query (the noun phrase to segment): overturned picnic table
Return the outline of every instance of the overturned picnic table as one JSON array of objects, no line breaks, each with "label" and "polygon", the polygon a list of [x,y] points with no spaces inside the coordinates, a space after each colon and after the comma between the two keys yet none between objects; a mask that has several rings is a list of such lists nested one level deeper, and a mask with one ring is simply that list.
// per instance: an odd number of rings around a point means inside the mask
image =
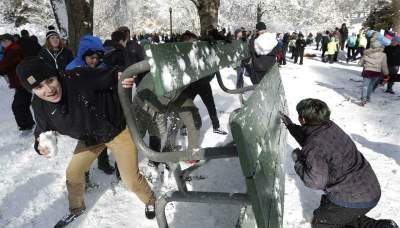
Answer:
[{"label": "overturned picnic table", "polygon": [[[165,211],[166,205],[170,202],[181,202],[242,205],[241,215],[237,222],[237,227],[281,228],[283,224],[285,171],[284,166],[287,132],[280,122],[278,111],[286,112],[287,106],[278,67],[274,66],[257,86],[250,86],[239,89],[227,89],[219,72],[222,68],[239,65],[241,60],[249,57],[248,45],[240,41],[225,43],[221,42],[211,45],[207,42],[179,43],[171,43],[146,46],[147,59],[131,66],[123,72],[120,81],[133,75],[148,72],[133,94],[131,89],[123,89],[120,82],[118,90],[121,102],[129,129],[138,149],[142,153],[150,160],[167,163],[170,167],[178,187],[177,191],[167,192],[156,200],[156,214],[158,226],[162,228],[168,227]],[[132,97],[140,93],[150,94],[145,101],[154,113],[163,111],[163,107],[168,107],[189,84],[215,73],[219,84],[225,92],[232,94],[241,94],[252,90],[251,96],[243,103],[241,108],[234,111],[230,116],[230,124],[233,142],[223,146],[196,149],[192,150],[161,152],[153,151],[145,144],[138,131],[132,106]],[[188,191],[184,176],[196,169],[197,164],[183,171],[179,162],[189,160],[204,160],[239,157],[243,175],[246,179],[247,193],[211,192]]]}]

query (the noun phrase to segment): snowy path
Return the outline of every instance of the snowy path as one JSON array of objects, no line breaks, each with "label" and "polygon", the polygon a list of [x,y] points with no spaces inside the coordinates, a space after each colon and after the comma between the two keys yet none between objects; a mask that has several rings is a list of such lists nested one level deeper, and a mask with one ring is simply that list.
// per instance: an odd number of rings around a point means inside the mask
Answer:
[{"label": "snowy path", "polygon": [[[370,162],[377,174],[383,191],[381,200],[378,205],[369,215],[378,218],[391,218],[400,224],[400,177],[400,144],[398,138],[400,134],[400,97],[386,94],[379,87],[372,97],[372,102],[363,108],[354,103],[360,95],[360,67],[341,64],[330,65],[306,58],[302,67],[291,63],[281,68],[291,119],[297,120],[295,106],[301,99],[309,97],[319,98],[327,102],[332,112],[332,119],[348,133],[352,136],[358,147]],[[13,93],[8,89],[4,81],[0,79],[0,152],[0,227],[52,227],[54,223],[66,213],[67,207],[65,180],[65,170],[76,141],[65,136],[59,139],[59,155],[51,161],[37,155],[32,148],[33,136],[23,136],[18,132],[10,108]],[[89,211],[83,218],[76,221],[71,227],[157,227],[155,220],[151,221],[144,218],[144,208],[134,194],[127,192],[121,184],[113,185],[114,177],[103,174],[94,162],[91,173],[93,181],[100,184],[100,188],[86,194],[86,201]],[[232,227],[239,212],[236,206],[191,204],[170,204],[167,208],[167,216],[171,227],[184,228],[189,227],[198,228],[211,227],[225,228]],[[313,209],[318,206],[319,193],[305,188],[294,172],[292,160],[287,159],[287,165],[284,227],[308,228]],[[189,189],[215,191],[240,192],[246,191],[237,158],[210,162],[195,173],[205,176],[207,180],[191,181]],[[213,81],[213,88],[222,128],[227,129],[229,113],[239,106],[238,98],[224,93],[219,89],[215,79]],[[210,128],[210,121],[202,101],[196,100],[203,118],[203,131],[205,135],[201,146],[211,146],[228,142],[232,138],[213,134]],[[227,69],[222,72],[229,87],[233,87],[235,80],[235,72],[231,69]],[[142,156],[140,166],[145,173],[149,173],[146,167],[147,161]],[[293,139],[289,138],[289,150],[298,146]],[[170,190],[174,188],[172,183],[168,183],[161,191]],[[396,84],[394,88],[400,95],[400,87]],[[159,195],[161,189],[156,188]]]}]

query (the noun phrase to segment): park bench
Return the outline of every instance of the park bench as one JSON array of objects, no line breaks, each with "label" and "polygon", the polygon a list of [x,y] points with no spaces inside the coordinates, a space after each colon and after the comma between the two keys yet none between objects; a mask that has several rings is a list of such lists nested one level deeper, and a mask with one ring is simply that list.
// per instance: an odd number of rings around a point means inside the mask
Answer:
[{"label": "park bench", "polygon": [[[236,89],[229,89],[224,86],[219,70],[229,66],[234,66],[249,56],[247,44],[239,41],[234,41],[230,43],[219,43],[212,45],[206,42],[184,43],[171,43],[156,45],[150,45],[146,47],[146,60],[133,65],[124,71],[120,81],[130,76],[145,72],[149,72],[133,93],[131,89],[118,88],[121,102],[129,129],[139,151],[152,161],[166,162],[170,167],[178,187],[177,191],[169,192],[158,198],[156,202],[156,208],[157,222],[160,228],[168,227],[165,212],[166,205],[171,201],[180,202],[230,204],[243,206],[236,227],[250,227],[275,228],[282,227],[284,192],[284,163],[286,148],[286,131],[280,122],[278,111],[286,112],[286,105],[284,92],[277,66],[270,70],[259,85]],[[252,90],[252,95],[246,100],[241,108],[233,112],[230,117],[230,125],[234,142],[223,146],[197,149],[192,151],[171,151],[162,153],[151,150],[144,142],[140,136],[135,121],[135,114],[132,108],[132,97],[143,92],[147,98],[144,102],[156,112],[162,112],[175,100],[185,87],[194,82],[215,72],[219,84],[224,91],[233,94],[239,94]],[[204,160],[239,157],[242,170],[246,181],[247,193],[211,192],[188,191],[184,177],[188,173],[196,169],[200,165],[195,165],[185,170],[181,169],[179,162],[189,160]]]}]

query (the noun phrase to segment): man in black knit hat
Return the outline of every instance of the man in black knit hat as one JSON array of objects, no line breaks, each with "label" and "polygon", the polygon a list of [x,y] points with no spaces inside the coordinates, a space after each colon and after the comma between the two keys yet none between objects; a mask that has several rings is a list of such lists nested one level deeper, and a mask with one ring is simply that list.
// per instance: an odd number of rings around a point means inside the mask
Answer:
[{"label": "man in black knit hat", "polygon": [[276,62],[276,46],[278,43],[274,34],[268,33],[266,26],[264,22],[258,22],[256,25],[256,35],[252,37],[249,41],[249,47],[251,59],[251,69],[249,70],[250,74],[250,78],[253,84],[258,84],[262,79],[265,74],[273,67]]},{"label": "man in black knit hat", "polygon": [[[138,197],[145,205],[145,216],[150,219],[155,217],[155,197],[145,178],[140,173],[138,167],[138,160],[136,147],[126,126],[122,109],[120,105],[117,93],[118,67],[108,69],[96,68],[76,68],[60,76],[57,70],[46,63],[40,57],[30,57],[21,62],[17,68],[18,75],[23,86],[35,94],[32,105],[37,123],[35,131],[35,138],[37,139],[41,133],[52,130],[79,140],[66,172],[66,181],[68,194],[70,214],[63,218],[58,225],[62,226],[67,224],[85,211],[84,195],[85,187],[84,173],[105,147],[109,148],[113,154],[119,166],[122,180],[130,191],[135,192]],[[35,150],[41,155],[48,156],[51,152],[46,148],[42,146],[35,140]],[[123,85],[132,87],[134,78],[123,80]],[[103,96],[107,90],[107,97]]]}]

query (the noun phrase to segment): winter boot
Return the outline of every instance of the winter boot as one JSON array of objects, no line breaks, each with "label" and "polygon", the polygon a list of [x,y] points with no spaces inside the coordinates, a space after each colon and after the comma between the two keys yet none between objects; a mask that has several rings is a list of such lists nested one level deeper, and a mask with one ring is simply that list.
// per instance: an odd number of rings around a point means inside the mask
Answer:
[{"label": "winter boot", "polygon": [[60,228],[68,226],[71,223],[75,220],[80,216],[85,213],[86,208],[84,207],[82,208],[74,211],[66,215],[60,220],[57,223],[54,227],[55,228]]},{"label": "winter boot", "polygon": [[105,148],[100,154],[98,157],[98,168],[104,172],[105,174],[110,175],[115,171],[114,167],[112,167],[109,163],[109,159],[107,151],[107,148]]},{"label": "winter boot", "polygon": [[395,94],[395,92],[391,89],[393,88],[389,88],[387,89],[386,89],[385,93]]},{"label": "winter boot", "polygon": [[217,129],[213,129],[213,132],[217,134],[226,135],[227,135],[227,131],[226,133],[225,131],[218,128]]}]

